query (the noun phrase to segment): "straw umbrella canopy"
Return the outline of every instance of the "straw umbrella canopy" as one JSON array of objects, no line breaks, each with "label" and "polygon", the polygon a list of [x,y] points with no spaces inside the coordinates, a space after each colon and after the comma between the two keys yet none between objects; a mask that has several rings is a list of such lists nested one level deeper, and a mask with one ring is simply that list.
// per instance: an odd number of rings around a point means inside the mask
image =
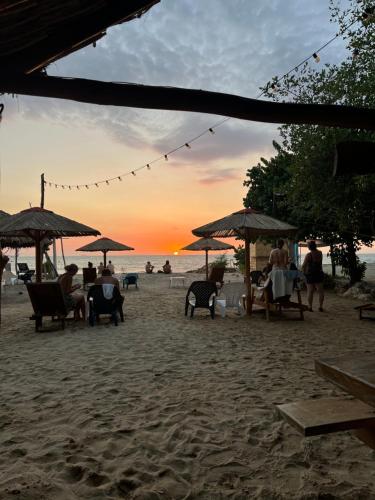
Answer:
[{"label": "straw umbrella canopy", "polygon": [[234,249],[233,245],[230,245],[212,238],[202,238],[182,248],[181,250],[198,251],[205,251],[206,259],[205,258],[206,264],[206,280],[208,280],[208,250],[215,251]]},{"label": "straw umbrella canopy", "polygon": [[0,221],[0,236],[11,237],[31,237],[34,241],[36,252],[36,281],[41,282],[41,266],[42,262],[41,247],[42,240],[47,237],[68,237],[79,236],[100,235],[99,231],[90,227],[40,207],[33,207],[22,211],[5,219],[4,221]]},{"label": "straw umbrella canopy", "polygon": [[108,251],[127,251],[134,250],[134,248],[128,246],[110,239],[103,237],[77,249],[77,251],[90,252],[95,252],[99,251],[103,252],[104,260],[104,266],[106,266],[106,255]]},{"label": "straw umbrella canopy", "polygon": [[192,231],[194,235],[206,237],[239,237],[245,241],[245,262],[247,293],[247,311],[250,316],[251,313],[251,294],[250,265],[250,242],[255,240],[260,237],[264,237],[268,236],[275,237],[293,237],[297,231],[296,227],[261,213],[251,208],[246,208],[235,212],[223,218],[197,228]]},{"label": "straw umbrella canopy", "polygon": [[[35,246],[35,242],[33,239],[26,237],[15,237],[10,236],[6,237],[0,237],[0,248],[10,248],[15,249],[22,248],[26,248]],[[0,210],[0,223],[5,221],[12,216],[8,213]]]}]

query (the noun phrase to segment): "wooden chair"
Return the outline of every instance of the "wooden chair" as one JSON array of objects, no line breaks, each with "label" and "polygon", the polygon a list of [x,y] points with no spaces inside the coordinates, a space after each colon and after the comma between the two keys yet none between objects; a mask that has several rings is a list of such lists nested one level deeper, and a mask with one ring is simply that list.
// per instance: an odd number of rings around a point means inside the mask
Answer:
[{"label": "wooden chair", "polygon": [[221,287],[224,283],[223,279],[225,268],[223,267],[212,267],[209,274],[208,279],[207,281],[215,283],[219,283]]},{"label": "wooden chair", "polygon": [[89,284],[93,284],[95,281],[97,277],[97,272],[96,268],[84,268],[82,269],[83,273],[83,289],[86,290],[86,286]]},{"label": "wooden chair", "polygon": [[26,285],[34,312],[30,319],[35,321],[35,331],[38,332],[42,326],[43,317],[48,316],[53,320],[56,318],[60,321],[63,330],[65,327],[65,321],[69,313],[72,309],[68,308],[65,302],[62,289],[60,283],[54,282],[45,282],[41,283],[26,283]]},{"label": "wooden chair", "polygon": [[286,309],[292,312],[297,312],[300,316],[299,320],[304,320],[304,311],[308,310],[307,306],[302,304],[300,289],[296,288],[298,302],[291,301],[289,296],[281,297],[276,300],[273,299],[272,288],[272,281],[268,279],[268,283],[263,287],[259,287],[256,285],[252,285],[251,290],[251,306],[255,305],[266,310],[266,319],[270,321],[270,311],[276,311],[281,315],[282,309]]},{"label": "wooden chair", "polygon": [[360,320],[364,319],[369,320],[375,320],[375,316],[365,316],[364,317],[363,312],[367,311],[368,312],[375,312],[375,303],[368,303],[370,304],[359,305],[361,306],[356,306],[354,309],[359,311],[359,318]]},{"label": "wooden chair", "polygon": [[[217,288],[215,283],[206,281],[194,281],[190,286],[187,292],[185,304],[185,316],[187,316],[189,307],[191,308],[191,312],[190,316],[193,317],[194,311],[197,308],[205,308],[210,310],[211,318],[214,319],[215,315],[215,297],[217,294]],[[192,293],[194,297],[190,297]]]}]

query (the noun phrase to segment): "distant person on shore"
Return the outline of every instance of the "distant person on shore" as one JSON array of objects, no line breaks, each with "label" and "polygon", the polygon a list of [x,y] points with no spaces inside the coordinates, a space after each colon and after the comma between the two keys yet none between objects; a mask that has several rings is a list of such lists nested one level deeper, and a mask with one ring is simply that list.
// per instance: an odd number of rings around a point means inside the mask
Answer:
[{"label": "distant person on shore", "polygon": [[163,268],[162,268],[164,273],[166,274],[170,274],[172,271],[171,264],[170,266],[169,260],[166,260],[166,262],[163,266]]},{"label": "distant person on shore", "polygon": [[88,264],[88,268],[91,269],[93,268],[93,263],[89,261]]},{"label": "distant person on shore", "polygon": [[99,266],[97,268],[98,274],[101,275],[104,268],[104,266],[102,262],[100,262]]},{"label": "distant person on shore", "polygon": [[283,250],[284,242],[281,238],[277,242],[277,248],[271,250],[270,256],[269,258],[269,262],[272,266],[272,269],[279,269],[286,270],[288,267],[289,261],[288,257],[288,253],[284,248]]},{"label": "distant person on shore", "polygon": [[302,265],[302,270],[306,276],[307,288],[307,297],[310,311],[312,312],[313,299],[314,291],[317,291],[319,298],[319,311],[323,313],[324,291],[323,285],[324,275],[322,265],[323,256],[321,251],[318,250],[315,241],[310,241],[308,244],[308,248],[310,252],[306,254],[304,261]]},{"label": "distant person on shore", "polygon": [[107,269],[109,269],[111,274],[114,274],[115,272],[114,266],[110,260],[107,266]]},{"label": "distant person on shore", "polygon": [[149,262],[151,261],[147,261],[145,268],[146,273],[153,273],[154,266]]},{"label": "distant person on shore", "polygon": [[70,264],[65,267],[65,273],[58,277],[58,281],[61,285],[64,297],[64,300],[68,308],[73,309],[74,311],[74,319],[77,321],[81,319],[86,320],[85,298],[83,294],[79,292],[75,292],[82,286],[78,284],[73,285],[73,276],[77,275],[78,267],[76,264]]}]

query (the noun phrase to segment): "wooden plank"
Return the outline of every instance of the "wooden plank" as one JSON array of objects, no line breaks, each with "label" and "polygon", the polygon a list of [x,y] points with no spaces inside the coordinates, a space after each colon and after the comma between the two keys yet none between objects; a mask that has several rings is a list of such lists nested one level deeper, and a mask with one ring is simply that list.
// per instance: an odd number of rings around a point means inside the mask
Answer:
[{"label": "wooden plank", "polygon": [[302,434],[305,436],[311,436],[367,427],[370,423],[375,425],[375,409],[358,400],[328,399],[322,399],[318,400],[313,400],[299,401],[287,404],[277,405],[278,410],[284,418]]},{"label": "wooden plank", "polygon": [[357,354],[359,353],[353,353],[348,355],[337,358],[331,358],[327,359],[315,360],[315,369],[318,374],[344,390],[355,397],[368,404],[375,407],[375,359],[373,353]]}]

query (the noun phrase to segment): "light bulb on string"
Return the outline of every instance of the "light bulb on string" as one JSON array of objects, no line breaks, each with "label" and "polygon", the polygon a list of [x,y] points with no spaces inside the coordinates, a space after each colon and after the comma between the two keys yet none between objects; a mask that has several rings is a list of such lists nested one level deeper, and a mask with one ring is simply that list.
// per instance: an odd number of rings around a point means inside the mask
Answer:
[{"label": "light bulb on string", "polygon": [[319,54],[318,54],[314,52],[313,55],[313,57],[316,63],[319,63],[320,62],[320,58]]},{"label": "light bulb on string", "polygon": [[122,180],[121,176],[118,176],[119,181],[123,181]]},{"label": "light bulb on string", "polygon": [[89,189],[89,186],[87,185],[85,185],[86,189]]},{"label": "light bulb on string", "polygon": [[107,180],[105,181],[107,185],[109,185],[109,181]]},{"label": "light bulb on string", "polygon": [[95,183],[95,185],[98,189],[99,187],[98,183]]},{"label": "light bulb on string", "polygon": [[77,185],[76,187],[78,191],[80,189],[81,188]]},{"label": "light bulb on string", "polygon": [[57,184],[55,184],[55,188],[57,188]]},{"label": "light bulb on string", "polygon": [[168,156],[166,153],[164,156],[165,161],[168,161]]},{"label": "light bulb on string", "polygon": [[189,149],[191,149],[191,147],[189,143],[185,143],[185,146]]},{"label": "light bulb on string", "polygon": [[63,188],[61,189],[65,189],[65,186],[63,184],[61,187]]},{"label": "light bulb on string", "polygon": [[69,184],[69,190],[71,190],[71,186]]},{"label": "light bulb on string", "polygon": [[209,128],[209,132],[214,135],[215,133],[216,132],[212,129],[214,128]]},{"label": "light bulb on string", "polygon": [[147,165],[147,169],[150,170],[151,168],[151,167],[148,163]]},{"label": "light bulb on string", "polygon": [[133,171],[130,173],[134,176],[136,176],[136,173]]}]

